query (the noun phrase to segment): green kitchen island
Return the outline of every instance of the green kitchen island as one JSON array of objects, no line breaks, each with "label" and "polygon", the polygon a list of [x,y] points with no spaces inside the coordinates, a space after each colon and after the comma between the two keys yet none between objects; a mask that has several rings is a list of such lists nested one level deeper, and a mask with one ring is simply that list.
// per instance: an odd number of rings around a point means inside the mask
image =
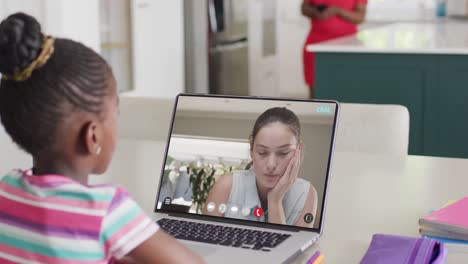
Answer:
[{"label": "green kitchen island", "polygon": [[410,113],[410,129],[409,154],[468,158],[468,23],[400,23],[364,30],[355,35],[308,46],[306,51],[315,52],[316,73],[315,93],[317,98],[336,100],[340,102],[387,104],[400,104],[406,106]]}]

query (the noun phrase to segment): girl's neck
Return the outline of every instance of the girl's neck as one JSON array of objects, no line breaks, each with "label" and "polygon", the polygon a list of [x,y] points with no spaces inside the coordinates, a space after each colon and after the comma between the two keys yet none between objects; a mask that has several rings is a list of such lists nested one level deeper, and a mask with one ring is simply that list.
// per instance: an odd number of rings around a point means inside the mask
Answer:
[{"label": "girl's neck", "polygon": [[59,160],[45,160],[41,161],[35,158],[33,162],[33,167],[32,174],[37,176],[48,175],[59,175],[67,177],[72,179],[85,185],[88,184],[88,180],[89,174],[67,165]]}]

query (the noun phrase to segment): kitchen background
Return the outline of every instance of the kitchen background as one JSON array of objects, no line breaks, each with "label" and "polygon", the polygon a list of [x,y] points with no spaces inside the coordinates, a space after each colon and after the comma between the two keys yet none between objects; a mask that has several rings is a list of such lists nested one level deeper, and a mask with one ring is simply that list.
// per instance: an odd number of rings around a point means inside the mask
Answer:
[{"label": "kitchen background", "polygon": [[[45,32],[58,36],[68,37],[79,40],[99,51],[112,65],[121,91],[130,96],[137,95],[163,97],[173,97],[181,91],[246,95],[263,95],[297,97],[307,97],[308,93],[302,77],[302,46],[310,25],[308,20],[300,14],[301,0],[101,0],[64,1],[60,0],[0,0],[0,18],[16,11],[25,11],[37,17],[43,23]],[[366,22],[359,27],[366,28],[394,22],[447,23],[451,20],[466,19],[467,0],[398,0],[369,0]],[[436,17],[437,4],[446,4],[447,17]]]}]

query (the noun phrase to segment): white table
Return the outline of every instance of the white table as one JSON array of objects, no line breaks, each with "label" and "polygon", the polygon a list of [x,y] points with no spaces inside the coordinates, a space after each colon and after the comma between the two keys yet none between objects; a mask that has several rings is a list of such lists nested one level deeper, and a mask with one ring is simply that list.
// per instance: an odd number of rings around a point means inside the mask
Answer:
[{"label": "white table", "polygon": [[[330,181],[324,233],[319,243],[311,248],[298,258],[296,263],[304,263],[318,249],[325,254],[326,263],[358,263],[368,247],[372,234],[379,233],[418,236],[418,218],[439,207],[449,200],[457,199],[468,195],[468,159],[456,159],[414,156],[400,157],[382,156],[359,153],[337,153],[335,155],[333,170]],[[93,178],[94,182],[110,181],[123,184],[148,213],[153,212],[156,191],[164,152],[165,142],[159,141],[143,141],[121,140],[111,167],[106,175]],[[449,254],[447,263],[468,263],[468,247],[449,245]]]},{"label": "white table", "polygon": [[[417,156],[410,156],[401,158],[354,153],[335,153],[335,164],[330,184],[324,233],[318,244],[303,254],[297,263],[302,263],[319,248],[326,256],[327,263],[358,263],[364,254],[370,242],[372,234],[379,233],[418,236],[418,219],[432,210],[439,208],[449,200],[461,198],[468,195],[468,159],[441,158]],[[449,253],[447,263],[468,263],[468,247],[464,246],[449,245]]]}]

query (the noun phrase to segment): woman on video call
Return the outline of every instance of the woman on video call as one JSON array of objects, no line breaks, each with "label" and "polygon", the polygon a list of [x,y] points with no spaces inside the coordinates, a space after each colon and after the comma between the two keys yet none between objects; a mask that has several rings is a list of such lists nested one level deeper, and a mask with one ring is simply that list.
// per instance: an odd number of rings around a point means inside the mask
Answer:
[{"label": "woman on video call", "polygon": [[[315,216],[317,208],[317,193],[314,187],[307,181],[297,177],[303,159],[302,152],[303,147],[300,137],[300,123],[298,117],[291,111],[283,107],[276,107],[267,110],[257,118],[250,139],[250,154],[253,166],[248,170],[240,170],[221,176],[210,191],[203,210],[203,214],[217,216],[222,216],[234,218],[306,227],[313,227],[314,219],[305,217],[307,213]],[[261,208],[260,213],[257,208]]]}]

